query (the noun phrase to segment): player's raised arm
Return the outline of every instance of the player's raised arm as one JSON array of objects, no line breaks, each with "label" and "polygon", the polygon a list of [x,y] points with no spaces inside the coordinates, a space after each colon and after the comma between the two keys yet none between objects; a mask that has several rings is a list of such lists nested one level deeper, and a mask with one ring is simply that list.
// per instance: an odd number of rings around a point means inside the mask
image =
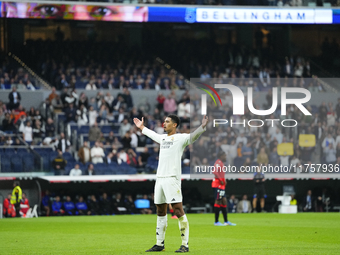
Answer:
[{"label": "player's raised arm", "polygon": [[139,118],[134,118],[133,120],[136,126],[140,129],[141,129],[141,132],[145,126],[144,125],[144,119],[142,116],[142,120],[137,119]]},{"label": "player's raised arm", "polygon": [[159,143],[161,142],[161,135],[160,135],[153,131],[149,129],[144,126],[144,119],[142,116],[142,120],[137,119],[139,118],[134,118],[133,120],[136,126],[140,129],[141,129],[142,133],[150,138],[156,142]]},{"label": "player's raised arm", "polygon": [[201,125],[193,132],[188,136],[188,140],[186,142],[185,146],[186,146],[195,142],[200,136],[205,130],[206,132],[206,126],[208,122],[208,118],[205,114],[202,120],[202,125]]}]

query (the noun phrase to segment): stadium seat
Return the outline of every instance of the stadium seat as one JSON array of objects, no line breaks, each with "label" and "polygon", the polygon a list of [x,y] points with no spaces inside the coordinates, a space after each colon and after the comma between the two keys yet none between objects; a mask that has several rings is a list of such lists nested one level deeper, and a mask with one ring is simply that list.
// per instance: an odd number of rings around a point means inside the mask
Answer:
[{"label": "stadium seat", "polygon": [[74,164],[75,160],[74,157],[70,154],[72,153],[66,152],[64,154],[63,152],[63,157],[69,164],[69,162],[73,162]]},{"label": "stadium seat", "polygon": [[30,152],[25,148],[17,148],[17,154],[24,155]]},{"label": "stadium seat", "polygon": [[184,167],[182,169],[182,174],[190,174],[190,167],[188,166]]},{"label": "stadium seat", "polygon": [[89,125],[85,125],[81,126],[78,130],[78,134],[88,134],[89,133],[89,129],[90,129]]},{"label": "stadium seat", "polygon": [[[42,154],[44,155],[40,155],[43,161],[43,171],[50,171],[51,167],[51,164],[49,154]],[[39,163],[40,165],[40,162]]]},{"label": "stadium seat", "polygon": [[15,149],[13,148],[6,148],[4,152],[5,155],[11,155],[11,156],[15,154],[16,154]]},{"label": "stadium seat", "polygon": [[109,171],[111,175],[113,175],[117,174],[118,164],[116,163],[112,163],[108,165]]},{"label": "stadium seat", "polygon": [[66,165],[65,170],[65,175],[69,175],[71,170],[74,168],[74,165]]},{"label": "stadium seat", "polygon": [[12,168],[13,172],[24,172],[24,170],[22,162],[22,158],[20,157],[12,157],[11,160]]},{"label": "stadium seat", "polygon": [[34,171],[35,168],[34,163],[34,156],[31,154],[25,154],[27,155],[23,155],[22,159],[24,166],[24,171],[26,172],[30,172]]},{"label": "stadium seat", "polygon": [[9,158],[2,156],[1,159],[1,172],[10,172],[12,171],[11,166],[11,162]]},{"label": "stadium seat", "polygon": [[112,130],[112,126],[110,125],[103,125],[101,128],[101,132],[104,134],[109,134]]},{"label": "stadium seat", "polygon": [[72,124],[70,125],[71,133],[72,135],[74,131],[78,131],[78,125],[76,124]]},{"label": "stadium seat", "polygon": [[94,164],[94,169],[97,175],[101,175],[105,174],[105,169],[107,169],[107,164],[105,163],[96,163],[98,164]]}]

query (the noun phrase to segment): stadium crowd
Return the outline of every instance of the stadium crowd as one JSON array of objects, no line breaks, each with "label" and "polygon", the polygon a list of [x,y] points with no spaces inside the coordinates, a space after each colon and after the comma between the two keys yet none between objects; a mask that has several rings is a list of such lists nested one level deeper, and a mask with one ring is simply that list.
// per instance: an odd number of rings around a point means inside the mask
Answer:
[{"label": "stadium crowd", "polygon": [[[296,77],[297,78],[307,78],[313,76],[309,60],[300,55],[278,58],[270,33],[265,35],[260,27],[254,33],[254,50],[243,45],[229,45],[225,46],[213,45],[206,41],[193,41],[180,47],[172,56],[167,56],[168,53],[164,53],[165,58],[171,59],[172,64],[182,71],[183,75],[167,68],[164,62],[152,58],[152,54],[147,54],[148,50],[141,52],[129,51],[120,44],[114,44],[102,42],[82,43],[75,41],[65,41],[61,44],[55,41],[28,40],[24,46],[21,55],[27,64],[37,71],[37,73],[53,85],[59,91],[65,88],[93,90],[106,89],[121,89],[125,87],[131,89],[154,89],[158,90],[189,89],[184,77],[194,77],[223,79],[234,78],[260,78],[261,82],[255,90],[264,91],[271,87],[271,79]],[[299,80],[297,84],[289,84],[286,86],[298,86],[304,82]],[[198,57],[194,53],[197,49],[203,49]],[[312,89],[316,91],[323,90],[321,86]],[[165,46],[175,43],[170,40]],[[8,72],[3,71],[4,75],[8,76]],[[194,49],[187,45],[195,45]],[[220,60],[221,55],[227,56]],[[186,59],[186,61],[177,61],[180,59]],[[94,49],[88,52],[88,48]],[[263,42],[266,37],[267,43]]]}]

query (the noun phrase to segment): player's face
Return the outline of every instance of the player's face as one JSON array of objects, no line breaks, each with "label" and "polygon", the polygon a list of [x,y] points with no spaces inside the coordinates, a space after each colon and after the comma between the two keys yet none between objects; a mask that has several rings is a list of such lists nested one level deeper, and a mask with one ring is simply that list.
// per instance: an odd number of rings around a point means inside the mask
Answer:
[{"label": "player's face", "polygon": [[171,118],[167,117],[164,122],[163,125],[165,133],[166,132],[171,132],[173,129],[175,124],[172,122]]}]

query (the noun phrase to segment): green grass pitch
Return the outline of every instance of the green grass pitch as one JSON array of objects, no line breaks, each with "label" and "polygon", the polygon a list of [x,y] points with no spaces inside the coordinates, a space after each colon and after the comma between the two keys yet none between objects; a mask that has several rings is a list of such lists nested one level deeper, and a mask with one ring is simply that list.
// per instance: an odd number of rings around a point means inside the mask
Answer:
[{"label": "green grass pitch", "polygon": [[[213,225],[213,214],[187,214],[190,226],[190,238],[189,242],[190,254],[272,254],[340,254],[340,213],[311,213],[288,215],[266,213],[262,214],[229,214],[229,220],[238,226],[224,226],[218,227]],[[128,216],[93,216],[71,217],[45,217],[29,219],[0,219],[0,254],[94,254],[145,254],[144,251],[155,244],[155,235],[156,215],[130,215]],[[165,253],[173,253],[181,244],[178,226],[178,221],[169,217],[165,243]]]}]

